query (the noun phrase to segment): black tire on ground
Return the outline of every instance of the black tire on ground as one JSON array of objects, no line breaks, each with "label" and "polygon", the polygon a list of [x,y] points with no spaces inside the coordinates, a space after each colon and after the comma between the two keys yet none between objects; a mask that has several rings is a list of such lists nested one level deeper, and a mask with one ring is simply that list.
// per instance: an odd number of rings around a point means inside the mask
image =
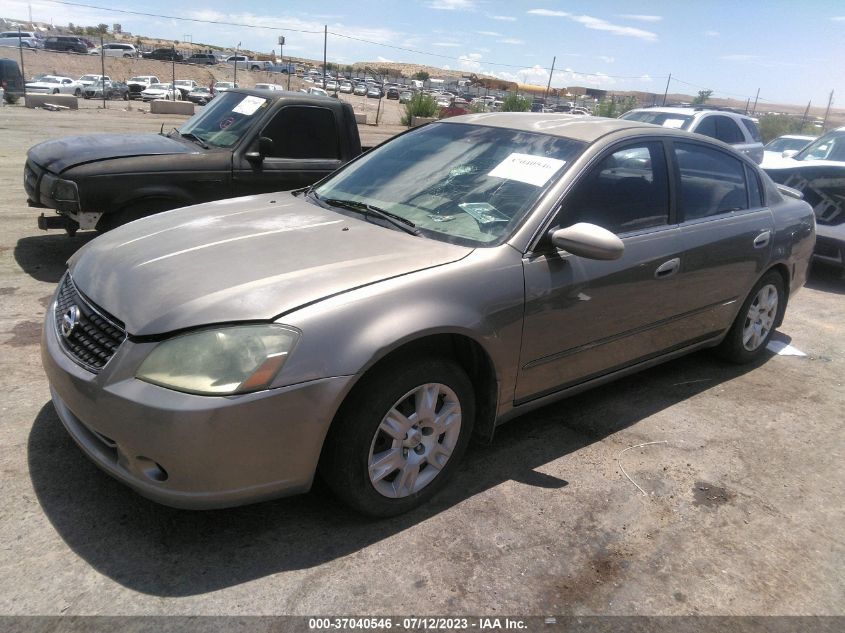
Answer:
[{"label": "black tire on ground", "polygon": [[132,56],[132,55],[127,53],[122,56],[125,58],[131,58]]},{"label": "black tire on ground", "polygon": [[[319,470],[321,477],[342,501],[361,513],[375,517],[390,517],[406,512],[426,502],[444,486],[456,471],[471,435],[475,412],[475,399],[472,384],[463,369],[451,359],[431,358],[402,359],[375,370],[373,374],[365,377],[342,406],[327,436],[320,459]],[[385,416],[402,397],[416,388],[431,383],[439,383],[450,388],[457,397],[461,412],[460,431],[451,454],[436,476],[418,491],[403,497],[390,498],[377,491],[370,479],[368,462],[371,447],[377,439],[377,432]],[[432,467],[424,465],[419,472]]]},{"label": "black tire on ground", "polygon": [[54,89],[52,92],[53,95],[58,94],[60,93],[59,89]]},{"label": "black tire on ground", "polygon": [[[732,326],[724,340],[715,350],[718,355],[725,359],[738,364],[750,363],[762,356],[775,328],[774,324],[779,323],[783,316],[786,306],[786,295],[782,276],[775,271],[768,271],[755,285],[742,305]],[[765,286],[772,286],[777,294],[777,306],[772,325],[754,349],[748,350],[743,343],[744,331],[749,324],[749,313],[757,298],[758,294]]]}]

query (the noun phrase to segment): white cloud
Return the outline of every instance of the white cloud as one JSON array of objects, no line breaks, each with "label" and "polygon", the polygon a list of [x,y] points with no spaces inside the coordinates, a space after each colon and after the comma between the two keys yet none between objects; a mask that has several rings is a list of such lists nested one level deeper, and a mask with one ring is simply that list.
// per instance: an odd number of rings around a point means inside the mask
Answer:
[{"label": "white cloud", "polygon": [[703,33],[707,37],[711,37],[711,38],[720,36],[720,32],[713,30],[708,30]]},{"label": "white cloud", "polygon": [[377,56],[377,61],[387,63],[394,63],[394,60],[386,58],[382,56]]},{"label": "white cloud", "polygon": [[494,20],[504,21],[508,21],[511,22],[516,21],[516,18],[511,16],[499,15],[490,15],[492,16],[487,16]]},{"label": "white cloud", "polygon": [[476,33],[481,35],[493,37],[502,37],[502,34],[497,32],[491,31],[477,31]]},{"label": "white cloud", "polygon": [[622,36],[633,37],[647,41],[656,41],[657,37],[656,33],[636,28],[617,25],[592,16],[581,15],[579,16],[569,16],[573,21],[577,22],[590,29],[605,31]]},{"label": "white cloud", "polygon": [[614,57],[601,55],[596,57],[598,59],[605,62],[606,63],[612,63],[616,60],[615,59]]},{"label": "white cloud", "polygon": [[454,11],[458,10],[471,11],[477,8],[476,0],[432,0],[427,6],[432,9],[439,10],[445,10]]},{"label": "white cloud", "polygon": [[431,44],[433,46],[451,48],[456,48],[461,46],[460,44],[452,42],[435,42]]},{"label": "white cloud", "polygon": [[658,22],[663,20],[663,16],[655,15],[629,14],[621,14],[616,16],[624,19],[640,21],[647,22]]},{"label": "white cloud", "polygon": [[845,16],[836,16],[829,18],[833,21],[845,21]]},{"label": "white cloud", "polygon": [[544,9],[532,9],[526,12],[529,14],[542,16],[553,17],[567,17],[571,15],[568,12],[552,10]]},{"label": "white cloud", "polygon": [[720,59],[728,61],[752,61],[760,59],[760,55],[746,54],[730,54],[728,55],[720,56],[719,60]]},{"label": "white cloud", "polygon": [[462,70],[473,71],[481,71],[482,65],[479,60],[483,57],[480,54],[474,53],[459,56],[458,61]]},{"label": "white cloud", "polygon": [[498,43],[513,45],[523,45],[525,42],[522,40],[515,38],[507,38],[499,40],[498,39]]}]

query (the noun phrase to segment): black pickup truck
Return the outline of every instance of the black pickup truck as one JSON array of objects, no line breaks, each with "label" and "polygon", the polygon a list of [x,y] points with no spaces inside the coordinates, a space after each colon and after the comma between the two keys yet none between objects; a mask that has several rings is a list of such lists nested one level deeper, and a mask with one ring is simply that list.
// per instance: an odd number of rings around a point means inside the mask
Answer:
[{"label": "black pickup truck", "polygon": [[69,137],[37,144],[29,150],[24,171],[24,184],[30,206],[55,210],[37,218],[40,229],[65,229],[71,236],[79,229],[105,230],[157,212],[208,201],[310,186],[362,152],[358,131],[352,107],[336,99],[289,92],[257,90],[231,90],[218,95],[209,105],[179,128],[157,134],[106,134]]}]

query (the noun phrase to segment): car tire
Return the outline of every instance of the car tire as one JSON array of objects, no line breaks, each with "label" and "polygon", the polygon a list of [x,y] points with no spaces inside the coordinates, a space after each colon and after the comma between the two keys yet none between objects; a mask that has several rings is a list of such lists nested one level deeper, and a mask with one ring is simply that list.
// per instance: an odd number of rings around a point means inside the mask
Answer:
[{"label": "car tire", "polygon": [[763,355],[776,326],[781,320],[786,307],[786,298],[783,277],[775,271],[769,271],[757,282],[742,305],[732,326],[725,338],[715,351],[723,358],[738,364],[743,364],[753,362]]},{"label": "car tire", "polygon": [[406,512],[426,502],[443,487],[455,473],[471,435],[475,412],[475,398],[472,384],[463,369],[451,359],[429,358],[404,358],[379,369],[363,379],[341,408],[330,430],[321,455],[319,468],[321,476],[336,496],[355,510],[372,517],[390,517]]},{"label": "car tire", "polygon": [[54,89],[52,92],[53,95],[59,94],[60,93],[59,89]]},{"label": "car tire", "polygon": [[130,54],[124,54],[123,57],[126,58],[130,58],[133,56]]},{"label": "car tire", "polygon": [[77,88],[74,92],[74,95],[78,98],[82,93],[81,94],[81,89]]}]

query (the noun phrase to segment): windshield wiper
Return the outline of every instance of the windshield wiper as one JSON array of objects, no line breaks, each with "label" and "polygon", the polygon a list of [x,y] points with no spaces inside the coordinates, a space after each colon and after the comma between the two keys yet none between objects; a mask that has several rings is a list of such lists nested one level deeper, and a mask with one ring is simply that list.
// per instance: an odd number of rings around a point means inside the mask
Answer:
[{"label": "windshield wiper", "polygon": [[182,137],[192,140],[198,144],[205,149],[209,149],[209,145],[202,139],[196,135],[190,132],[179,132]]},{"label": "windshield wiper", "polygon": [[312,192],[317,199],[328,205],[344,208],[360,212],[365,216],[369,215],[381,218],[398,228],[408,233],[416,236],[420,235],[420,231],[416,227],[414,223],[407,219],[365,202],[353,200],[333,199],[322,198],[317,196],[316,192]]}]

